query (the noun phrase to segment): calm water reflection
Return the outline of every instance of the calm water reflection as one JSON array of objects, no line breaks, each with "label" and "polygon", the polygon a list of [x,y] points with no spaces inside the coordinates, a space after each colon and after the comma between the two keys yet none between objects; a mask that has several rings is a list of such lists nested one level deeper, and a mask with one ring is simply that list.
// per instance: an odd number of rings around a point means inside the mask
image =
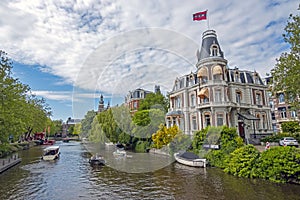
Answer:
[{"label": "calm water reflection", "polygon": [[222,199],[226,200],[243,199],[294,199],[292,200],[300,199],[300,186],[288,184],[276,184],[260,180],[251,180],[238,178],[228,175],[217,169],[209,168],[205,169],[188,167],[175,163],[161,169],[152,172],[142,173],[126,173],[107,166],[95,168],[91,167],[88,163],[89,154],[83,146],[77,142],[71,142],[69,143],[57,143],[61,148],[61,155],[60,159],[53,162],[45,162],[40,159],[43,147],[34,147],[29,150],[20,152],[22,159],[22,163],[16,167],[0,175],[0,199],[98,199]]}]

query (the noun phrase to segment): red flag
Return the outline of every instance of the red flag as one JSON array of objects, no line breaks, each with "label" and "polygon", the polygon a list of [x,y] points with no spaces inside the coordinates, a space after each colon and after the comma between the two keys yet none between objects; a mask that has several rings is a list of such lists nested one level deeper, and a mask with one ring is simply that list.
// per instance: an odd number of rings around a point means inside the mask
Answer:
[{"label": "red flag", "polygon": [[200,12],[193,14],[193,21],[195,21],[206,20],[207,18],[207,9],[206,11]]}]

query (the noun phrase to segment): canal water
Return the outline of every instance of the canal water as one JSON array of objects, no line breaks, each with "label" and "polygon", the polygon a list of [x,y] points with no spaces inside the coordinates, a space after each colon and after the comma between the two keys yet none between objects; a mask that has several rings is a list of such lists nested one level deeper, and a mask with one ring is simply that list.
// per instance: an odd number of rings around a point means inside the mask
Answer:
[{"label": "canal water", "polygon": [[90,166],[88,162],[90,155],[85,146],[78,142],[72,142],[68,143],[56,143],[60,146],[61,152],[61,156],[58,160],[48,162],[41,160],[43,146],[34,147],[28,150],[19,152],[19,156],[22,157],[22,163],[0,175],[0,200],[12,199],[10,200],[23,199],[52,200],[100,199],[186,199],[241,200],[245,199],[254,200],[280,199],[289,200],[287,199],[295,200],[300,199],[300,186],[291,184],[277,184],[262,180],[253,180],[235,177],[224,173],[220,170],[215,168],[193,168],[184,166],[177,163],[172,163],[156,170],[137,173],[119,170],[111,166],[95,167]]}]

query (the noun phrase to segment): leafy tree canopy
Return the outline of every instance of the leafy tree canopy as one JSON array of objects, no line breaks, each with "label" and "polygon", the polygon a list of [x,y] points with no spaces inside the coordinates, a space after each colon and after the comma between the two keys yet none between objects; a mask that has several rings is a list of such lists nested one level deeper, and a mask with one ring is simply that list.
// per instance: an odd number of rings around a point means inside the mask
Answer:
[{"label": "leafy tree canopy", "polygon": [[[290,52],[285,52],[281,54],[280,58],[278,58],[275,67],[271,72],[272,78],[273,78],[272,85],[272,90],[274,94],[276,94],[284,92],[285,96],[286,96],[285,101],[290,103],[295,109],[300,107],[299,97],[300,91],[300,32],[300,19],[299,15],[295,15],[295,16],[291,14],[285,28],[285,34],[283,34],[284,41],[290,45]],[[300,4],[298,9],[300,11]]]},{"label": "leafy tree canopy", "polygon": [[159,131],[158,129],[157,132],[152,135],[153,145],[153,147],[160,149],[161,148],[164,146],[168,145],[171,141],[172,142],[175,137],[180,131],[180,129],[175,125],[169,128],[168,129],[165,125],[161,124],[159,127]]},{"label": "leafy tree canopy", "polygon": [[168,99],[165,97],[159,92],[155,93],[153,93],[147,94],[145,98],[140,101],[139,110],[139,111],[144,110],[155,109],[159,109],[163,108],[167,113],[168,107]]},{"label": "leafy tree canopy", "polygon": [[87,112],[84,118],[81,122],[81,135],[84,137],[88,136],[88,134],[92,127],[91,125],[95,116],[96,116],[96,112],[92,110]]},{"label": "leafy tree canopy", "polygon": [[0,141],[3,143],[7,142],[7,137],[13,137],[17,139],[22,135],[26,139],[32,132],[41,131],[47,127],[47,123],[48,119],[51,114],[50,108],[46,103],[45,99],[39,99],[35,96],[31,94],[29,86],[22,83],[16,78],[12,77],[12,62],[4,51],[0,50]]}]

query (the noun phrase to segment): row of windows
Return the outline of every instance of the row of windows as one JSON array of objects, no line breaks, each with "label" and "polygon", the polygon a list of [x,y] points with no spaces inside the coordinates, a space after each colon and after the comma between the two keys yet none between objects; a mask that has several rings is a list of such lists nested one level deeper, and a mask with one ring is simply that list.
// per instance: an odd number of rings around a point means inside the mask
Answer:
[{"label": "row of windows", "polygon": [[[296,111],[287,111],[287,108],[285,107],[279,107],[278,110],[278,114],[281,119],[286,119],[290,117],[291,118],[296,118],[297,116],[297,115]],[[288,115],[289,112],[289,117]]]},{"label": "row of windows", "polygon": [[256,73],[253,75],[249,72],[230,71],[230,75],[231,81],[235,82],[244,83],[257,84],[264,85],[260,77]]},{"label": "row of windows", "polygon": [[[216,116],[216,126],[223,126],[224,124],[224,115],[222,113],[218,113]],[[211,126],[211,115],[207,113],[207,114],[204,115],[204,126],[207,127],[207,126]],[[191,123],[192,127],[192,130],[198,130],[197,122],[197,118],[196,116],[192,116],[192,125]]]},{"label": "row of windows", "polygon": [[[203,84],[207,83],[209,79],[208,76],[208,72],[207,68],[203,67],[198,71],[198,73],[196,77],[195,74],[194,74],[184,77],[175,81],[174,91],[182,88],[191,86],[199,83]],[[231,79],[232,82],[257,84],[264,85],[260,77],[257,75],[252,76],[249,72],[243,72],[239,73],[239,72],[230,71],[230,75]],[[212,73],[213,81],[224,80],[222,67],[218,65],[213,68]],[[229,80],[229,75],[228,78]]]},{"label": "row of windows", "polygon": [[[200,103],[205,103],[209,102],[209,96],[208,89],[204,90],[206,91],[200,91],[199,98],[200,96]],[[214,92],[214,102],[220,102],[224,101],[223,99],[222,90],[220,89],[215,89]],[[255,100],[254,104],[259,105],[263,105],[263,98],[262,91],[256,91],[255,94]],[[241,91],[237,90],[235,94],[235,102],[239,104],[242,103],[243,97],[243,95]],[[190,106],[192,107],[196,106],[196,96],[195,94],[191,94],[190,97]],[[181,108],[181,99],[178,95],[176,98],[175,96],[175,105],[172,105],[172,107],[179,108]]]},{"label": "row of windows", "polygon": [[[223,126],[224,124],[224,115],[220,113],[216,115],[216,120],[217,126]],[[191,121],[191,126],[192,130],[198,130],[197,116],[192,116]],[[204,117],[204,127],[211,126],[211,115],[209,114],[205,114]],[[175,124],[180,126],[178,119],[179,118],[174,117],[173,118],[169,118],[167,124],[168,122],[168,127],[170,127]]]}]

